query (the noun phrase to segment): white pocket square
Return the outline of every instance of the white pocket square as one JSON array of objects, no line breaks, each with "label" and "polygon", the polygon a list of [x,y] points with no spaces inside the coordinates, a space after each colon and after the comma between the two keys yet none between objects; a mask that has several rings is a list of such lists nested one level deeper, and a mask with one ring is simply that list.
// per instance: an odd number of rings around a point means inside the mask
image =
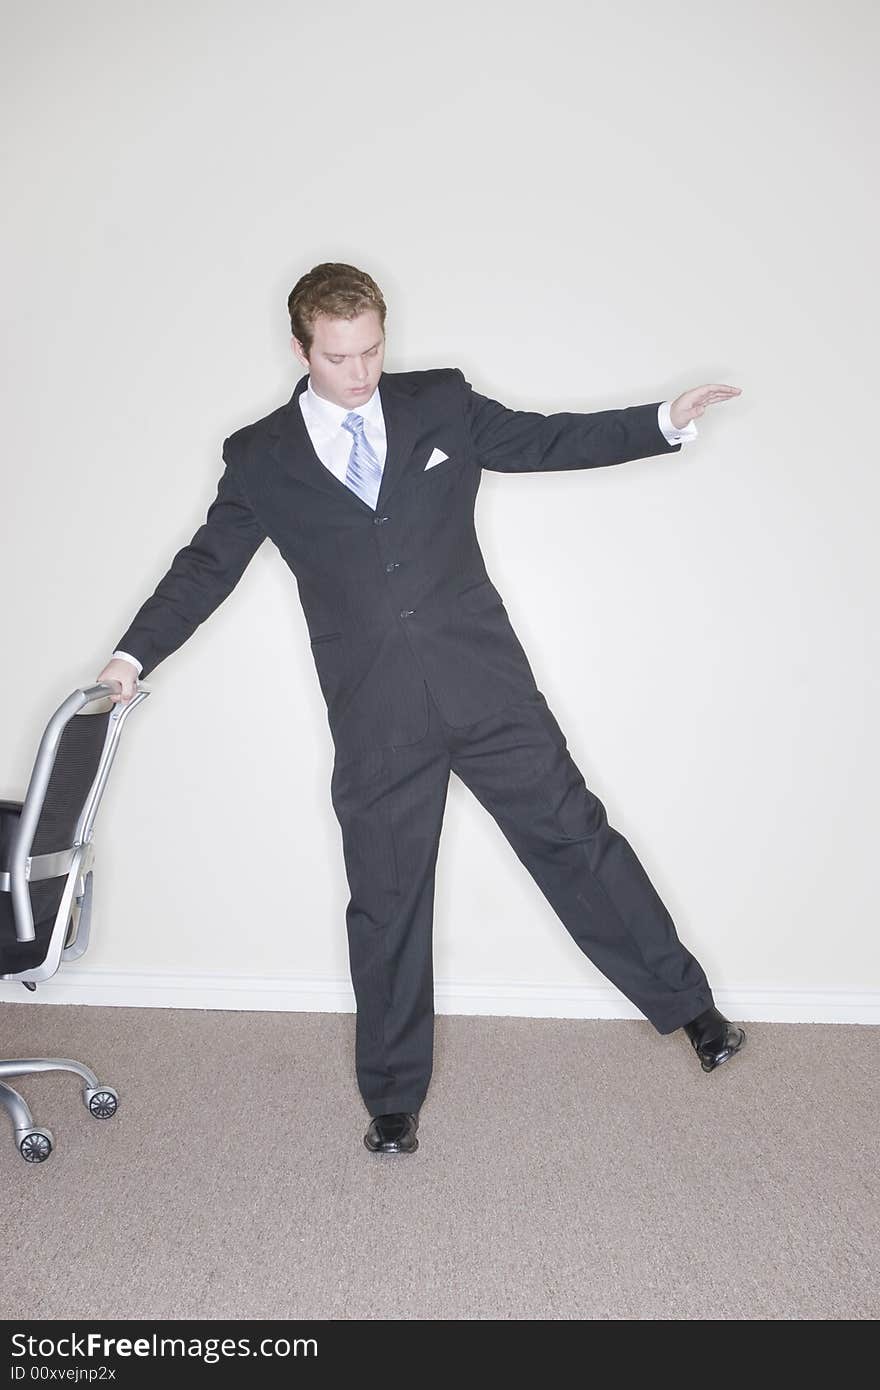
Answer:
[{"label": "white pocket square", "polygon": [[426,470],[447,459],[449,456],[440,449],[435,447],[428,461],[425,466],[425,470]]}]

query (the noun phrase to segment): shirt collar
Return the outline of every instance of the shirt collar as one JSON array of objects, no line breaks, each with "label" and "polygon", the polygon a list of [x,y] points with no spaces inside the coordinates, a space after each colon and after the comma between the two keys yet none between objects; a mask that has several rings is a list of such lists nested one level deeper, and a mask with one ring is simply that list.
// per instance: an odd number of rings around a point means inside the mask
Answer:
[{"label": "shirt collar", "polygon": [[[334,433],[338,431],[349,412],[348,408],[339,406],[316,393],[313,389],[309,377],[306,389],[307,406],[312,420],[328,433]],[[378,385],[370,398],[357,406],[356,413],[377,422],[383,421]]]}]

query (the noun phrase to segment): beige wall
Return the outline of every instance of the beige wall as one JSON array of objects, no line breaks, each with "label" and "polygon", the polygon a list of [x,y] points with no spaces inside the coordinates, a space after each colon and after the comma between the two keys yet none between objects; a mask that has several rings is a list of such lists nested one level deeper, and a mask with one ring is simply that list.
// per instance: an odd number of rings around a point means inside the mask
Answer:
[{"label": "beige wall", "polygon": [[[873,174],[877,16],[873,4],[543,4],[159,4],[45,3],[6,15],[4,281],[2,544],[4,664],[0,795],[20,794],[47,714],[76,685],[90,681],[213,497],[224,436],[286,400],[301,370],[290,352],[285,299],[298,275],[321,259],[353,260],[376,276],[389,301],[387,369],[458,365],[478,390],[516,408],[583,411],[655,400],[709,380],[741,385],[742,398],[713,408],[681,454],[573,475],[483,476],[477,522],[488,566],[581,770],[635,850],[719,991],[742,1007],[824,991],[880,991],[876,925],[876,516],[875,379],[877,202]],[[199,973],[266,980],[347,982],[342,845],[329,797],[332,746],[293,578],[267,542],[227,603],[146,681],[154,694],[133,716],[97,826],[96,938],[87,961],[107,981]],[[487,813],[452,779],[438,870],[435,965],[447,1001],[484,990],[499,1001],[605,984],[573,944]]]}]

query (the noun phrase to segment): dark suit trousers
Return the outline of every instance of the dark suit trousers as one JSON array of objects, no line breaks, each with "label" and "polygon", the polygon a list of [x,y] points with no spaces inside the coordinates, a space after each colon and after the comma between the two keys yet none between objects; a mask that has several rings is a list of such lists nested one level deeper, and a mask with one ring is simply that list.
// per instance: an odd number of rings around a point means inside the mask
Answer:
[{"label": "dark suit trousers", "polygon": [[355,1060],[358,1085],[370,1114],[420,1110],[432,1073],[434,1017],[432,939],[435,873],[450,770],[454,771],[489,812],[579,947],[661,1033],[670,1033],[714,1003],[710,987],[701,966],[679,940],[672,919],[627,840],[608,824],[604,806],[588,789],[543,694],[539,692],[469,726],[447,726],[429,694],[430,723],[426,735],[416,743],[335,761],[330,795],[341,828],[350,899],[346,911],[351,972],[357,1007]]}]

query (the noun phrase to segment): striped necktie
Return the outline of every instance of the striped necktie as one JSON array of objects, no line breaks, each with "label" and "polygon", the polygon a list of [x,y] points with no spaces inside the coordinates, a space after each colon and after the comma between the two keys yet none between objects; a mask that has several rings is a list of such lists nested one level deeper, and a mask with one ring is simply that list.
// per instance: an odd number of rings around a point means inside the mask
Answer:
[{"label": "striped necktie", "polygon": [[375,509],[382,476],[382,467],[376,454],[365,435],[363,418],[358,412],[350,412],[342,422],[342,427],[352,434],[353,438],[345,480],[346,485],[371,507]]}]

